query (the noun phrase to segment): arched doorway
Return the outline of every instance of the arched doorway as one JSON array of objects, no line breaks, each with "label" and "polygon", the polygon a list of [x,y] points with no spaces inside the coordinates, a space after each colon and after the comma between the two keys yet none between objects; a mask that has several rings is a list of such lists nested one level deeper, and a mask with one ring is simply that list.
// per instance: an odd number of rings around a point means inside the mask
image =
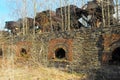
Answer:
[{"label": "arched doorway", "polygon": [[27,52],[25,48],[21,48],[20,55],[23,56],[27,55]]},{"label": "arched doorway", "polygon": [[120,65],[120,47],[118,47],[114,49],[111,55],[111,60],[109,60],[109,64],[114,65]]},{"label": "arched doorway", "polygon": [[[72,52],[72,44],[73,40],[71,39],[65,39],[61,38],[59,39],[54,39],[50,40],[49,45],[48,54],[48,58],[51,62],[51,59],[53,61],[59,61],[60,59],[60,62],[62,58],[63,61],[72,61],[73,57]],[[58,60],[56,60],[56,59],[57,59]]]},{"label": "arched doorway", "polygon": [[55,51],[55,57],[59,59],[62,59],[66,57],[66,51],[62,48],[57,48]]}]

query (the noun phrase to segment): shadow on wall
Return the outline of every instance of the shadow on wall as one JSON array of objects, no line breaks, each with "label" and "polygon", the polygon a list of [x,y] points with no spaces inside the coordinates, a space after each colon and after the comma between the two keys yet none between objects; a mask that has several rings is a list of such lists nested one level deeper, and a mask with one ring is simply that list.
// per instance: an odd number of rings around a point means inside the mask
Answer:
[{"label": "shadow on wall", "polygon": [[101,63],[102,61],[102,56],[104,48],[103,41],[104,43],[104,39],[102,35],[100,35],[98,39],[97,44],[96,44],[98,48],[98,58]]}]

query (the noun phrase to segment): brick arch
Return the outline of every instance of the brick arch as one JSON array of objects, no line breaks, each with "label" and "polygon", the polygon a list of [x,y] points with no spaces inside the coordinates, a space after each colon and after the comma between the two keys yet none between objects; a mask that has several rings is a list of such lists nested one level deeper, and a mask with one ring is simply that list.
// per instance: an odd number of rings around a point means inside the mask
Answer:
[{"label": "brick arch", "polygon": [[19,42],[15,44],[17,47],[17,48],[16,52],[17,56],[21,56],[21,50],[24,49],[28,55],[29,53],[30,55],[32,44],[31,42],[24,41],[20,41],[22,42]]},{"label": "brick arch", "polygon": [[[113,42],[109,47],[110,49],[109,48],[110,51],[108,52],[104,52],[102,58],[102,62],[105,64],[109,64],[109,63],[112,59],[112,55],[114,55],[113,51],[114,53],[114,49],[115,50],[120,47],[120,42],[115,42],[117,43]],[[113,43],[114,43],[114,44],[113,45]]]},{"label": "brick arch", "polygon": [[[113,59],[116,56],[117,59],[119,57],[120,58],[120,54],[119,54],[120,52],[119,53],[116,53],[116,50],[120,50],[120,41],[119,42],[117,42],[111,45],[111,47],[110,50],[111,52],[110,52],[110,58],[109,58],[109,62],[110,64],[113,64],[114,59]],[[117,52],[118,52],[118,51]],[[117,54],[117,55],[116,55]]]},{"label": "brick arch", "polygon": [[120,46],[120,35],[118,34],[114,34],[114,33],[110,35],[107,34],[103,35],[104,41],[103,43],[104,47],[104,52],[102,54],[102,63],[107,64],[109,63],[109,61],[112,57],[112,53],[116,48]]},{"label": "brick arch", "polygon": [[55,58],[55,53],[56,49],[61,48],[65,51],[66,51],[66,58],[68,61],[72,61],[72,39],[65,39],[61,38],[59,39],[54,39],[50,40],[49,44],[48,57],[49,60]]},{"label": "brick arch", "polygon": [[17,55],[17,57],[21,56],[20,53],[21,49],[24,48],[29,55],[30,55],[32,44],[33,43],[25,41],[21,41],[19,42],[18,42],[14,44],[9,44],[5,43],[1,45],[2,47],[2,52],[4,57],[6,57],[12,55],[16,58]]},{"label": "brick arch", "polygon": [[59,48],[63,48],[67,53],[68,51],[68,44],[62,44],[64,43],[58,44],[60,43],[56,44],[54,47],[54,50],[52,51],[54,51]]}]

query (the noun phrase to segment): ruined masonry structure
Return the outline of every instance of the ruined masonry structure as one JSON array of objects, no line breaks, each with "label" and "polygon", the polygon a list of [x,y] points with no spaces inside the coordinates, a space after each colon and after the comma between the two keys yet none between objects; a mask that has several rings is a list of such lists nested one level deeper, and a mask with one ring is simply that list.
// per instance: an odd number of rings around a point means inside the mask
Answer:
[{"label": "ruined masonry structure", "polygon": [[[70,6],[70,10],[71,15],[67,15],[70,16],[67,18],[65,15],[65,9],[63,9],[67,7],[57,8],[56,12],[46,11],[36,14],[38,15],[34,18],[36,19],[35,26],[36,30],[35,31],[35,35],[32,36],[28,34],[31,34],[34,28],[33,25],[33,19],[29,18],[25,18],[28,19],[28,24],[31,23],[29,26],[25,26],[26,28],[26,32],[25,30],[23,34],[22,32],[23,30],[23,26],[17,27],[15,27],[22,23],[22,19],[18,20],[18,22],[6,22],[6,27],[11,30],[11,33],[13,33],[13,36],[9,38],[11,40],[7,41],[11,43],[4,42],[6,43],[1,43],[0,50],[0,54],[4,52],[4,56],[9,55],[11,55],[7,51],[9,50],[17,56],[20,57],[27,58],[31,56],[39,62],[47,66],[50,66],[63,68],[69,70],[67,71],[85,72],[92,71],[100,69],[103,65],[108,66],[115,65],[119,66],[120,64],[120,25],[119,21],[115,22],[114,22],[113,18],[110,18],[110,23],[108,23],[109,21],[103,24],[106,26],[103,26],[102,16],[102,12],[101,7],[96,6],[97,4],[96,2],[93,8],[87,7],[91,9],[84,10],[73,5]],[[84,17],[81,15],[88,16],[94,13],[97,15],[93,15],[91,19],[92,22],[88,21],[86,21],[88,25],[91,25],[91,27],[86,27],[81,23],[77,20]],[[63,15],[65,16],[62,23],[61,13],[60,15],[61,10],[63,11]],[[52,13],[51,16],[53,24],[51,25],[49,17],[50,17],[50,12]],[[94,0],[93,2],[88,2],[91,7],[91,3],[93,4]],[[105,20],[108,20],[108,16],[106,16]],[[70,21],[69,21],[69,17],[71,17]],[[113,15],[112,13],[109,15]],[[97,23],[99,24],[101,25],[97,25]],[[67,22],[66,19],[68,19],[68,20]],[[23,56],[28,55],[25,57]],[[19,23],[19,24],[16,23],[20,22]],[[70,22],[70,24],[67,23]],[[106,10],[106,5],[105,8]],[[97,13],[96,12],[98,9]]]},{"label": "ruined masonry structure", "polygon": [[[108,65],[113,63],[113,64],[118,61],[119,61],[120,56],[117,54],[119,54],[120,40],[120,27],[118,26],[111,26],[111,30],[110,28],[95,29],[97,30],[86,29],[78,31],[68,32],[57,34],[60,36],[56,38],[51,38],[51,39],[48,44],[48,59],[52,59],[55,60],[57,58],[62,59],[63,57],[66,61],[70,61],[71,65],[73,68],[78,69],[83,69],[83,70],[91,68],[96,68],[100,66],[101,65],[107,64]],[[118,60],[114,60],[113,58],[115,54],[116,55],[119,57]],[[117,48],[117,52],[115,52],[116,50]]]}]

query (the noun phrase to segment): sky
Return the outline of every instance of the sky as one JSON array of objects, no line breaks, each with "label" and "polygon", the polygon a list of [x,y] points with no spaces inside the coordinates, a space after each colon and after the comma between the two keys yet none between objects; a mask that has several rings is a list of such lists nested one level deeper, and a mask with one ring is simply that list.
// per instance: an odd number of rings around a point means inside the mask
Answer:
[{"label": "sky", "polygon": [[[22,17],[23,16],[33,17],[34,13],[34,2],[35,0],[0,0],[0,30],[3,30],[5,25],[5,22],[8,21],[13,21],[11,20],[15,21]],[[36,0],[36,4],[37,6],[36,5],[37,9],[36,12],[41,12],[41,11],[50,9],[55,11],[55,9],[61,6],[63,6],[67,4],[74,4],[78,6],[79,7],[80,7],[88,1],[86,0]],[[25,5],[24,3],[23,5],[23,1],[26,1]],[[26,11],[27,12],[23,12],[24,8]],[[26,5],[28,6],[25,6]]]},{"label": "sky", "polygon": [[[3,29],[4,21],[9,19],[9,16],[8,18],[9,14],[8,14],[9,12],[8,6],[7,8],[5,4],[7,2],[4,0],[0,0],[0,29]],[[5,17],[6,16],[8,17]]]}]

